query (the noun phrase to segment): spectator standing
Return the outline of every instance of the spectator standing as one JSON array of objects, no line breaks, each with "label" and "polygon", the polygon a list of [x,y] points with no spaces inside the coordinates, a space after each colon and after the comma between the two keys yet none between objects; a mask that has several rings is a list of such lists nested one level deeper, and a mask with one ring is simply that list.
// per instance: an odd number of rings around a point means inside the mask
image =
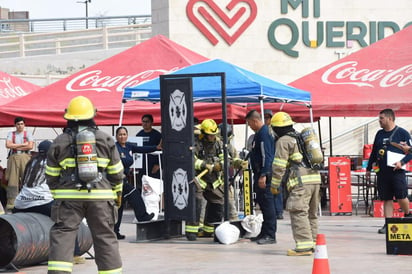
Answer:
[{"label": "spectator standing", "polygon": [[120,227],[123,215],[124,201],[128,201],[132,207],[134,211],[135,216],[138,221],[149,221],[154,217],[154,213],[149,214],[147,213],[145,204],[138,190],[128,182],[128,178],[130,171],[130,167],[134,161],[133,157],[133,153],[147,153],[155,151],[158,149],[161,150],[161,145],[155,146],[145,146],[139,147],[127,141],[128,137],[128,131],[126,127],[120,127],[116,129],[116,146],[119,152],[121,161],[122,161],[125,176],[123,180],[122,200],[122,204],[118,210],[118,220],[115,225],[114,229],[116,233],[117,239],[125,239],[124,235],[120,234]]},{"label": "spectator standing", "polygon": [[8,133],[6,143],[6,148],[10,149],[7,164],[6,176],[6,180],[8,180],[7,193],[7,202],[6,209],[11,211],[14,207],[14,203],[15,199],[19,192],[22,183],[24,170],[27,163],[30,159],[30,152],[33,148],[34,143],[32,134],[25,129],[25,121],[23,117],[16,117],[14,121],[15,126],[16,130]]},{"label": "spectator standing", "polygon": [[121,202],[122,181],[124,174],[121,160],[112,137],[97,128],[94,119],[96,111],[92,103],[87,97],[78,96],[71,99],[63,117],[67,120],[67,126],[63,133],[55,139],[48,153],[46,169],[47,182],[55,200],[52,209],[52,220],[55,222],[50,231],[50,248],[48,266],[48,274],[72,272],[72,267],[74,243],[80,223],[85,218],[92,234],[95,253],[95,260],[99,273],[105,273],[118,274],[122,273],[122,263],[119,251],[119,245],[114,230],[114,225],[117,220],[117,212]]},{"label": "spectator standing", "polygon": [[[161,133],[157,130],[153,128],[153,124],[154,120],[152,114],[146,114],[142,116],[142,125],[143,129],[139,131],[136,135],[138,137],[143,137],[143,146],[156,146],[160,145],[162,137]],[[157,155],[147,155],[147,164],[145,160],[144,163],[142,175],[144,174],[146,169],[146,164],[147,166],[148,174],[145,175],[155,178],[160,178],[160,170],[159,159]]]},{"label": "spectator standing", "polygon": [[246,121],[249,127],[255,132],[251,147],[251,154],[250,159],[253,172],[253,188],[256,195],[256,201],[259,205],[263,215],[263,221],[261,231],[255,240],[256,240],[258,244],[271,244],[276,243],[277,220],[275,214],[273,195],[270,191],[270,184],[272,175],[271,168],[274,156],[274,138],[270,135],[268,126],[264,124],[260,113],[255,110],[251,110],[246,116]]},{"label": "spectator standing", "polygon": [[[275,212],[277,219],[283,219],[283,211],[284,207],[283,202],[283,189],[282,184],[279,188],[278,194],[274,194],[274,200]],[[277,139],[276,135],[271,127],[271,119],[273,115],[272,111],[268,109],[264,109],[264,119],[265,123],[269,128],[271,134],[274,138],[276,145],[276,139]]]},{"label": "spectator standing", "polygon": [[318,228],[318,218],[317,214],[320,198],[320,187],[321,179],[319,171],[311,169],[303,156],[303,152],[299,148],[296,137],[298,133],[293,127],[293,121],[288,113],[284,112],[278,112],[271,118],[271,125],[275,133],[278,137],[272,169],[273,175],[272,174],[271,190],[274,194],[279,192],[279,188],[284,180],[289,194],[286,204],[286,208],[289,212],[290,216],[293,236],[296,248],[287,250],[287,256],[306,256],[311,255],[315,247]]},{"label": "spectator standing", "polygon": [[[390,144],[391,142],[408,144],[408,147],[412,145],[410,134],[404,129],[395,124],[395,112],[391,109],[385,109],[379,112],[379,122],[381,129],[376,133],[371,154],[366,171],[366,178],[370,180],[370,171],[374,169],[377,176],[377,185],[379,198],[384,201],[384,215],[387,219],[393,216],[393,197],[397,200],[406,217],[412,216],[409,207],[408,190],[406,176],[406,171],[401,167],[405,164],[409,162],[412,158],[411,154],[406,155],[399,161],[395,163],[388,163],[387,158],[388,152],[403,153],[401,149]],[[382,234],[387,233],[385,225],[377,231]]]}]

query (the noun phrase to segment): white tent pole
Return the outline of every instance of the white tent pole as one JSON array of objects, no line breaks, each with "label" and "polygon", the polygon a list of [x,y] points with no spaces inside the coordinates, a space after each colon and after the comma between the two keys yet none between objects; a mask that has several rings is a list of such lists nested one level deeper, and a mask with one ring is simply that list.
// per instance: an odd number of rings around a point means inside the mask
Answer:
[{"label": "white tent pole", "polygon": [[258,99],[260,100],[260,105],[261,111],[262,121],[264,121],[264,107],[263,98]]},{"label": "white tent pole", "polygon": [[314,124],[313,114],[313,110],[311,105],[309,108],[310,116],[310,120],[312,128],[314,128],[313,122]]},{"label": "white tent pole", "polygon": [[125,101],[123,100],[122,102],[120,115],[119,122],[119,128],[122,124],[123,115],[124,109]]}]

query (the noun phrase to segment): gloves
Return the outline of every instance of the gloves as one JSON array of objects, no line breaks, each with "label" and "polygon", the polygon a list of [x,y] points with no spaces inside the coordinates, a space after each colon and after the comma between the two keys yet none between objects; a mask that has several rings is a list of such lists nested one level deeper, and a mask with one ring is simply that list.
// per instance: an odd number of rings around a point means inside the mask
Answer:
[{"label": "gloves", "polygon": [[248,162],[247,160],[243,160],[239,158],[235,158],[232,160],[232,164],[234,168],[239,169],[247,169],[248,167]]},{"label": "gloves", "polygon": [[212,164],[206,164],[205,167],[206,168],[208,169],[209,173],[212,173],[214,168],[214,165]]},{"label": "gloves", "polygon": [[275,195],[276,195],[280,193],[280,188],[276,188],[272,187],[270,189],[272,194]]},{"label": "gloves", "polygon": [[220,162],[215,162],[213,166],[214,166],[213,170],[215,171],[219,171],[218,172],[222,170],[222,166]]},{"label": "gloves", "polygon": [[250,163],[246,160],[243,160],[241,163],[241,168],[244,169],[248,169],[248,164]]},{"label": "gloves", "polygon": [[218,156],[219,159],[222,163],[224,160],[224,154],[222,153],[221,152]]},{"label": "gloves", "polygon": [[120,208],[122,203],[122,195],[118,195],[116,199],[115,198],[115,203],[118,208]]}]

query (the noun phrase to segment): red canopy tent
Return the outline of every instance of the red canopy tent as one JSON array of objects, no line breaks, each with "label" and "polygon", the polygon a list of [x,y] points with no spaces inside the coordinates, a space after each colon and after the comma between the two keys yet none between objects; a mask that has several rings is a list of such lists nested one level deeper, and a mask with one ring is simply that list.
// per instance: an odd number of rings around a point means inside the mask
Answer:
[{"label": "red canopy tent", "polygon": [[8,74],[0,71],[0,106],[7,104],[19,98],[27,95],[34,91],[39,90],[41,87]]},{"label": "red canopy tent", "polygon": [[[311,92],[313,112],[314,116],[339,117],[366,117],[377,116],[380,110],[387,108],[392,108],[398,116],[412,116],[412,25],[402,30],[352,54],[303,77],[296,80],[288,85]],[[297,115],[306,111],[294,106],[285,106],[284,110]]]},{"label": "red canopy tent", "polygon": [[[94,65],[28,95],[24,99],[20,99],[0,107],[0,126],[13,126],[14,117],[19,116],[25,117],[27,124],[31,126],[58,127],[66,126],[66,122],[63,118],[64,110],[71,98],[80,95],[90,98],[97,109],[96,124],[101,125],[115,125],[119,123],[123,91],[126,86],[131,86],[156,77],[161,74],[167,73],[190,65],[208,60],[207,58],[177,44],[163,36],[159,35]],[[122,125],[135,125],[139,123],[142,115],[148,113],[152,114],[156,123],[160,123],[160,105],[147,102],[134,101],[125,105]],[[221,118],[220,109],[216,104],[204,103],[195,105],[195,116],[201,120],[207,118]],[[234,121],[245,118],[245,111],[242,107],[231,106],[228,115],[229,120]]]}]

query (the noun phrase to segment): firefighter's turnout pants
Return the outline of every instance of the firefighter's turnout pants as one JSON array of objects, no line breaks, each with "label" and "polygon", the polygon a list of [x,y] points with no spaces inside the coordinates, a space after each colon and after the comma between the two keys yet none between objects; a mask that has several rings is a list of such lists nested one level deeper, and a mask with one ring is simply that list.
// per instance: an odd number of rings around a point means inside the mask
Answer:
[{"label": "firefighter's turnout pants", "polygon": [[286,206],[286,210],[288,210],[290,214],[292,231],[294,239],[296,243],[296,250],[301,250],[303,251],[311,249],[315,247],[318,228],[318,216],[317,216],[320,199],[320,184],[304,184],[302,185],[297,185],[291,189],[289,195]]},{"label": "firefighter's turnout pants", "polygon": [[10,207],[14,206],[14,201],[17,196],[19,192],[19,188],[22,183],[23,182],[19,181],[23,179],[24,172],[26,165],[31,158],[30,154],[26,153],[15,153],[10,155],[7,162],[6,176],[6,180],[8,180],[7,193],[7,198],[8,202],[7,202]]},{"label": "firefighter's turnout pants", "polygon": [[191,233],[198,234],[200,227],[200,219],[202,203],[202,196],[207,202],[205,211],[204,224],[202,228],[204,233],[210,234],[214,232],[214,223],[221,222],[223,216],[224,194],[224,190],[222,184],[215,188],[214,188],[209,184],[207,188],[203,190],[201,189],[196,189],[196,218],[194,222],[187,222],[186,227],[186,233]]},{"label": "firefighter's turnout pants", "polygon": [[[118,242],[115,235],[114,229],[114,225],[117,219],[117,208],[113,201],[89,201],[67,200],[56,200],[53,205],[52,214],[51,218],[55,223],[51,229],[50,234],[50,241],[51,245],[49,253],[49,273],[58,274],[62,273],[66,274],[72,272],[73,263],[71,263],[73,259],[74,244],[79,226],[83,219],[87,217],[87,224],[90,229],[93,240],[95,255],[95,260],[100,273],[106,273],[104,270],[111,270],[107,273],[121,273],[122,264],[118,249]],[[53,263],[55,263],[56,270],[53,270]],[[114,271],[118,268],[119,272]]]}]

